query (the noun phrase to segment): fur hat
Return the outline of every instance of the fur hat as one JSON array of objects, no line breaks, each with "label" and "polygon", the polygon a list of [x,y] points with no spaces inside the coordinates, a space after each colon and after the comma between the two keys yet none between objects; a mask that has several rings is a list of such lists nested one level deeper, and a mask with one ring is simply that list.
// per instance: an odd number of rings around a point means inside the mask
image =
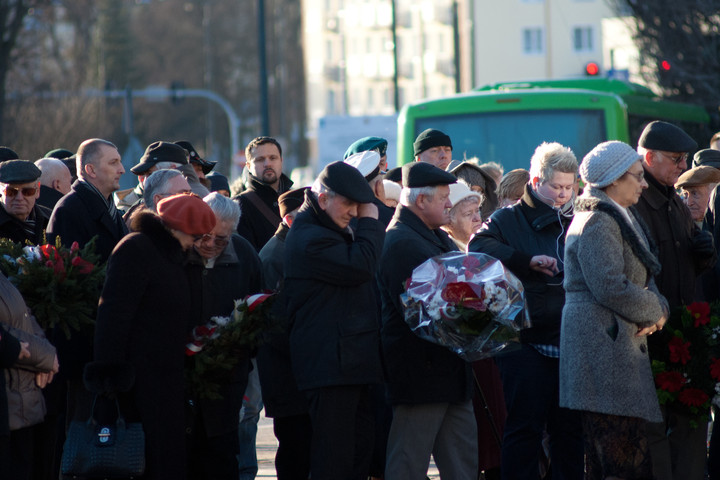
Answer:
[{"label": "fur hat", "polygon": [[642,158],[631,146],[619,141],[608,141],[599,144],[594,148],[584,157],[579,169],[580,176],[586,185],[592,186],[598,188],[603,188],[609,185],[629,170],[632,165]]}]

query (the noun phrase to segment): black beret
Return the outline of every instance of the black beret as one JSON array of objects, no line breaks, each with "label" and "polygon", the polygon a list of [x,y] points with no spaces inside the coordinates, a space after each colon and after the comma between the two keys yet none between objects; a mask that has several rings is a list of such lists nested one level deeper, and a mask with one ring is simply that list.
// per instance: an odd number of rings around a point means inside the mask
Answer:
[{"label": "black beret", "polygon": [[336,161],[326,166],[318,177],[319,182],[332,191],[358,203],[370,203],[376,198],[368,183],[359,170],[352,166],[341,161]]},{"label": "black beret", "polygon": [[212,192],[216,192],[222,190],[230,191],[229,183],[227,177],[217,172],[213,172],[205,177],[210,181],[210,186],[209,190]]},{"label": "black beret", "polygon": [[350,156],[357,153],[378,149],[381,156],[386,154],[388,143],[386,139],[379,137],[369,136],[371,137],[364,137],[357,140],[349,146],[344,155],[343,159],[346,159]]},{"label": "black beret", "polygon": [[441,131],[433,129],[427,129],[420,133],[413,144],[415,157],[421,153],[433,147],[444,146],[452,147],[452,145],[450,137]]},{"label": "black beret", "polygon": [[406,164],[402,167],[402,186],[412,188],[427,187],[441,185],[447,185],[455,183],[457,179],[454,175],[426,162],[414,162]]},{"label": "black beret", "polygon": [[395,167],[395,168],[388,170],[384,176],[383,179],[392,181],[396,183],[401,183],[402,181],[402,168],[400,167]]},{"label": "black beret", "polygon": [[0,146],[0,162],[3,162],[8,160],[12,160],[19,159],[19,157],[17,153],[13,150],[11,148],[2,146],[1,148]]},{"label": "black beret", "polygon": [[146,149],[138,164],[131,168],[131,172],[137,175],[140,175],[145,173],[156,164],[162,162],[171,162],[181,164],[188,164],[185,149],[178,145],[168,142],[159,141],[149,145]]},{"label": "black beret", "polygon": [[278,199],[280,214],[281,218],[288,214],[297,209],[303,204],[306,190],[309,190],[309,186],[296,189],[290,190],[280,195]]},{"label": "black beret", "polygon": [[21,160],[13,159],[0,163],[0,182],[8,184],[22,184],[36,181],[41,175],[41,171],[34,163],[27,160]]},{"label": "black beret", "polygon": [[62,160],[63,159],[68,158],[74,155],[74,153],[66,149],[61,148],[57,148],[47,152],[43,158],[53,158]]},{"label": "black beret", "polygon": [[711,166],[720,169],[720,151],[712,149],[705,149],[699,151],[695,153],[693,160],[693,167],[704,166]]},{"label": "black beret", "polygon": [[687,152],[694,151],[698,146],[696,141],[680,128],[672,124],[661,121],[653,121],[644,128],[639,140],[638,145],[649,150],[655,150],[671,152]]},{"label": "black beret", "polygon": [[199,156],[194,148],[190,142],[184,141],[178,141],[174,143],[180,146],[188,152],[189,156],[190,163],[200,165],[204,174],[207,175],[212,171],[215,166],[217,162],[206,161]]}]

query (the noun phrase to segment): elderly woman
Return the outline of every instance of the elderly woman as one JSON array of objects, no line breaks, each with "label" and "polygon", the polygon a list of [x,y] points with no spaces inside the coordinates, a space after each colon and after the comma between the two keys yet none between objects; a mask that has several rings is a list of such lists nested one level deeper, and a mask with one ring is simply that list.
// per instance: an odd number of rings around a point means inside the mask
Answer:
[{"label": "elderly woman", "polygon": [[579,171],[586,187],[576,206],[576,213],[568,232],[565,251],[565,277],[566,303],[563,310],[560,349],[560,402],[562,406],[581,411],[585,443],[587,479],[621,478],[626,479],[653,479],[644,423],[662,421],[647,349],[646,336],[662,329],[667,317],[667,303],[655,286],[653,278],[660,268],[649,232],[633,208],[647,184],[643,176],[641,158],[635,150],[622,142],[611,141],[598,144],[584,159]]},{"label": "elderly woman", "polygon": [[116,394],[127,391],[119,397],[127,418],[142,421],[146,439],[146,469],[144,479],[184,480],[186,476],[185,445],[184,375],[185,347],[191,322],[191,292],[185,272],[186,251],[215,227],[216,221],[213,211],[202,199],[191,193],[166,197],[157,204],[157,214],[148,210],[138,211],[131,220],[134,231],[119,242],[108,261],[107,274],[98,309],[94,342],[94,362],[88,365],[85,372],[85,385],[95,393]]},{"label": "elderly woman", "polygon": [[[217,221],[213,230],[195,243],[186,270],[195,302],[192,315],[193,325],[206,325],[212,316],[228,316],[234,308],[234,300],[262,291],[262,279],[260,259],[253,246],[246,240],[235,233],[240,216],[240,208],[237,203],[218,192],[213,192],[203,199],[213,212]],[[250,350],[241,352],[238,364],[227,376],[227,382],[221,385],[219,393],[223,398],[216,400],[194,399],[195,411],[189,454],[189,478],[237,479],[239,474],[237,457],[239,448],[238,423],[250,369]]]},{"label": "elderly woman", "polygon": [[447,232],[460,251],[466,251],[468,242],[474,233],[478,231],[482,224],[482,217],[480,211],[480,206],[482,202],[482,194],[471,190],[468,185],[460,181],[450,185],[450,191],[449,200],[452,205],[450,212],[450,223],[440,228]]}]

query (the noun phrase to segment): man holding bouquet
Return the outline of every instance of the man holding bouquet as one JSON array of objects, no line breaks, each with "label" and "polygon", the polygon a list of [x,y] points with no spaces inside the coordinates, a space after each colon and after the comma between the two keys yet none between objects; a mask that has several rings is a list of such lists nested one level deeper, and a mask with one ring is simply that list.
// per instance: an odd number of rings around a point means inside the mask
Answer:
[{"label": "man holding bouquet", "polygon": [[432,257],[458,249],[441,227],[450,222],[449,211],[452,205],[449,199],[449,185],[457,181],[453,175],[425,162],[414,162],[403,167],[401,200],[387,231],[378,277],[382,301],[382,340],[389,398],[393,408],[393,419],[389,435],[385,476],[387,480],[425,478],[432,453],[443,480],[475,480],[478,476],[477,431],[473,413],[471,371],[469,364],[447,348],[431,343],[416,336],[405,322],[400,296],[403,292],[405,283],[416,267]]}]

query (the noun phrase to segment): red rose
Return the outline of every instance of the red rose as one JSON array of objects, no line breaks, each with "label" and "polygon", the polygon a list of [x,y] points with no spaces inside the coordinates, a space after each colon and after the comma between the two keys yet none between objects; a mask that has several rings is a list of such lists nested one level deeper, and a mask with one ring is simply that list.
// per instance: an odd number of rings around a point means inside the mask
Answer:
[{"label": "red rose", "polygon": [[680,390],[686,382],[685,377],[681,373],[673,371],[663,372],[658,373],[655,377],[656,384],[659,388],[668,392],[676,392]]},{"label": "red rose", "polygon": [[705,302],[694,302],[687,306],[688,313],[689,312],[694,320],[694,327],[696,328],[701,325],[705,325],[709,323],[710,307],[709,303]]},{"label": "red rose", "polygon": [[691,343],[689,342],[684,342],[680,337],[675,337],[669,341],[668,346],[670,353],[670,361],[674,363],[682,363],[684,366],[690,360],[691,356],[689,350]]},{"label": "red rose", "polygon": [[71,260],[71,265],[78,268],[79,273],[83,274],[87,274],[91,273],[94,268],[94,265],[78,256]]},{"label": "red rose", "polygon": [[720,381],[720,359],[712,358],[711,361],[710,368],[711,377],[717,381]]},{"label": "red rose", "polygon": [[699,389],[695,388],[687,388],[680,393],[678,397],[679,401],[690,407],[699,407],[706,403],[709,399],[709,397],[706,393]]},{"label": "red rose", "polygon": [[443,290],[441,295],[444,300],[455,305],[461,305],[465,307],[483,311],[486,309],[482,301],[484,297],[484,290],[480,296],[479,296],[467,282],[457,282],[453,283],[449,283]]}]

